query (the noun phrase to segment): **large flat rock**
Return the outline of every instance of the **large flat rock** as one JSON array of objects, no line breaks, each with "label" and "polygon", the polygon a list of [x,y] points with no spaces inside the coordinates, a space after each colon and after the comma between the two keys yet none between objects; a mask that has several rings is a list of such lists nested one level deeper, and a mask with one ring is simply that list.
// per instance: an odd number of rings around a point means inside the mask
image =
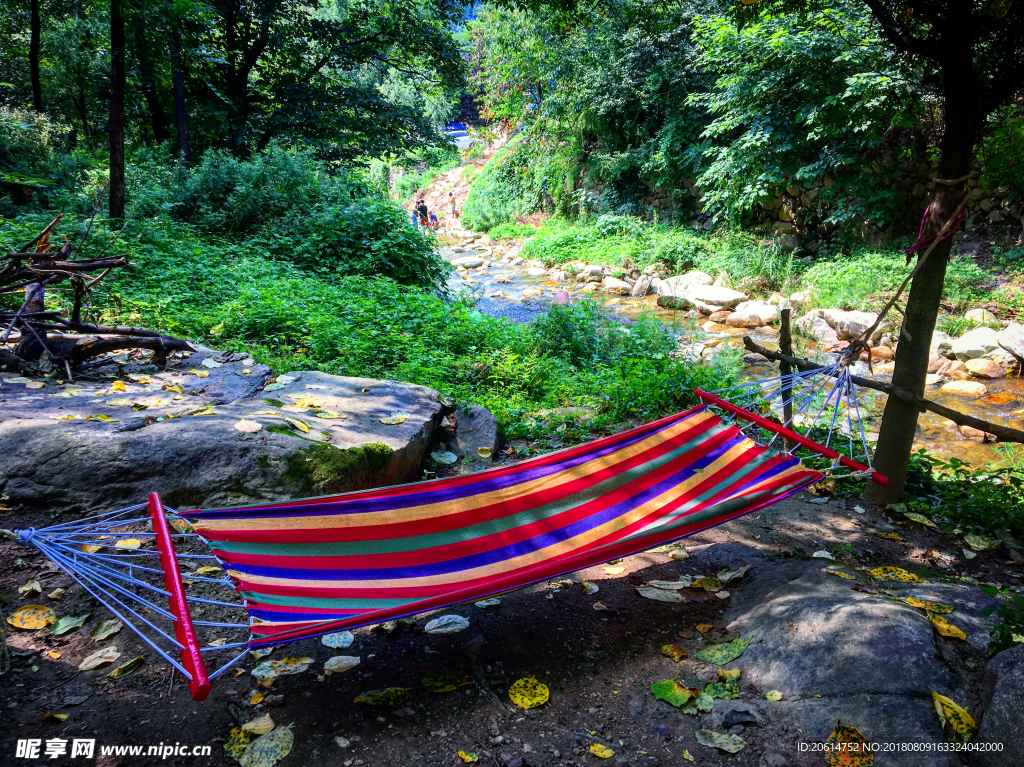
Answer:
[{"label": "large flat rock", "polygon": [[[125,383],[125,391],[114,391],[110,382],[77,385],[82,390],[67,397],[69,386],[27,390],[23,383],[4,383],[0,393],[0,450],[6,456],[0,468],[0,493],[11,508],[45,508],[53,512],[97,510],[142,501],[148,492],[159,491],[168,505],[177,508],[213,507],[336,493],[415,480],[444,408],[433,389],[397,382],[338,377],[310,370],[289,374],[287,385],[269,392],[262,390],[269,371],[232,362],[210,369],[194,356],[183,371],[154,374],[150,383]],[[255,434],[239,431],[234,425],[244,418],[263,425]],[[398,410],[409,414],[402,424],[385,424],[380,421]],[[286,420],[286,416],[306,425],[308,433]],[[180,385],[183,393],[165,391],[163,387]],[[207,379],[187,370],[209,371]],[[86,418],[104,414],[108,421]]]}]

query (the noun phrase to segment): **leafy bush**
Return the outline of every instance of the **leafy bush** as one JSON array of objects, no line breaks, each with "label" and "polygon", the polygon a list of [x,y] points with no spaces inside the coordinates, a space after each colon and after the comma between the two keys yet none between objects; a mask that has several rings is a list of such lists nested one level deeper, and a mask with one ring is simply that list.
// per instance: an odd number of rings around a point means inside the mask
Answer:
[{"label": "leafy bush", "polygon": [[67,137],[68,129],[45,115],[26,110],[0,111],[0,215],[15,215],[27,208],[44,208],[82,182],[89,164],[89,158],[70,149]]}]

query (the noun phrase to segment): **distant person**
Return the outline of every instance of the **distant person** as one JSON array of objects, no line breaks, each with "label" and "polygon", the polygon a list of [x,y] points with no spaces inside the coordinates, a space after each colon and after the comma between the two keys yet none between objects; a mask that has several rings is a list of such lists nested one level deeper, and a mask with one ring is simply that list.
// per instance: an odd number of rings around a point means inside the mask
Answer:
[{"label": "distant person", "polygon": [[451,214],[453,218],[457,219],[459,216],[458,210],[454,194],[452,191],[449,191],[448,198],[450,209]]},{"label": "distant person", "polygon": [[414,209],[411,213],[411,222],[414,228],[414,229],[418,230],[419,224],[419,220],[417,212]]},{"label": "distant person", "polygon": [[439,227],[439,222],[437,217],[435,213],[432,211],[429,215],[429,227],[432,231],[436,232]]},{"label": "distant person", "polygon": [[421,225],[425,227],[429,226],[428,209],[423,199],[417,200],[416,212],[418,213]]}]

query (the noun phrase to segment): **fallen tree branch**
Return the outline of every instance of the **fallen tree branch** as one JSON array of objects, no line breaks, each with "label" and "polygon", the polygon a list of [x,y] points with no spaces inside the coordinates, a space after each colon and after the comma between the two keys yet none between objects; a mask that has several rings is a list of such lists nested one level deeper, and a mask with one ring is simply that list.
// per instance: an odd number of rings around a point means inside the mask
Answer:
[{"label": "fallen tree branch", "polygon": [[[882,392],[913,404],[921,411],[929,411],[944,417],[961,426],[967,426],[993,435],[1003,442],[1024,443],[1024,431],[1014,429],[985,421],[962,413],[886,383],[857,376],[851,376],[852,382],[859,386]],[[757,344],[748,335],[743,340],[747,350],[778,362],[784,362],[805,371],[823,368],[822,365],[767,349]]]}]

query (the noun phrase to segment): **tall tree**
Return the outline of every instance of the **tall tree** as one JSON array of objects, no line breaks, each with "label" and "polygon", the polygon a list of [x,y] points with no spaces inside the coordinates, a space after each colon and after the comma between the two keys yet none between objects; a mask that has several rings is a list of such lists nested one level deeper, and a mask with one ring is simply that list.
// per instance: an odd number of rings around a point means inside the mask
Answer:
[{"label": "tall tree", "polygon": [[30,7],[30,46],[29,55],[33,105],[36,112],[43,112],[45,108],[43,100],[40,70],[41,46],[41,22],[39,4],[39,0],[31,0]]},{"label": "tall tree", "polygon": [[175,117],[180,160],[186,170],[190,169],[190,155],[188,129],[188,117],[183,72],[181,41],[181,30],[180,21],[177,15],[172,15],[169,24],[169,35],[172,71],[172,81]]},{"label": "tall tree", "polygon": [[110,67],[111,91],[108,131],[110,139],[109,198],[108,214],[110,218],[123,218],[125,209],[125,167],[124,163],[126,74],[125,69],[125,23],[123,13],[123,0],[111,0],[110,13],[110,39],[111,61]]},{"label": "tall tree", "polygon": [[169,137],[167,116],[164,110],[159,97],[153,62],[148,49],[148,42],[146,38],[145,27],[146,20],[144,15],[138,14],[132,21],[135,56],[138,63],[137,73],[146,103],[150,119],[154,139],[158,144],[166,141]]}]

